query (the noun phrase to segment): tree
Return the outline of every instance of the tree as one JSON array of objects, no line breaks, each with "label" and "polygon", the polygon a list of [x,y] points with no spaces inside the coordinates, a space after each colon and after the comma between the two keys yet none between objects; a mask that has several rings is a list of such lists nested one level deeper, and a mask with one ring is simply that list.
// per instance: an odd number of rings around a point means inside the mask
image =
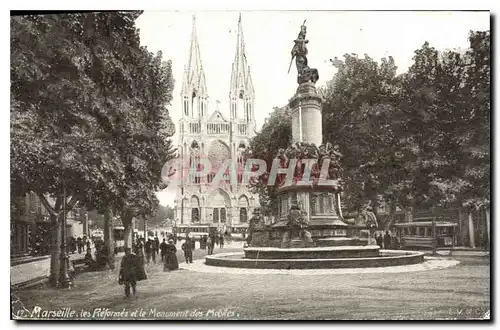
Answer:
[{"label": "tree", "polygon": [[489,196],[489,37],[488,32],[470,33],[471,47],[464,55],[454,51],[447,51],[440,53],[426,43],[421,49],[416,51],[415,62],[404,79],[404,86],[400,105],[406,116],[404,124],[406,131],[406,139],[413,143],[407,143],[407,150],[413,150],[413,160],[407,163],[414,179],[412,188],[416,193],[415,206],[423,207],[461,205],[471,204],[484,205],[484,196]]},{"label": "tree", "polygon": [[465,55],[465,67],[464,72],[465,78],[461,86],[464,96],[464,106],[460,110],[461,125],[455,125],[455,138],[459,143],[462,153],[458,164],[462,164],[463,178],[467,183],[461,197],[461,205],[477,209],[484,207],[489,208],[490,200],[490,131],[491,121],[490,117],[490,31],[471,32],[469,36],[470,46]]},{"label": "tree", "polygon": [[376,213],[378,197],[389,189],[394,182],[394,173],[400,170],[396,155],[399,149],[393,143],[397,134],[394,123],[394,117],[397,112],[397,98],[400,88],[400,83],[396,73],[397,68],[392,57],[382,59],[381,65],[365,54],[364,58],[360,58],[355,54],[346,54],[341,65],[336,64],[338,71],[328,85],[325,94],[325,100],[323,104],[323,132],[325,141],[338,145],[343,154],[342,165],[344,169],[345,195],[345,203],[348,209],[358,211],[367,201],[371,201],[373,208]]},{"label": "tree", "polygon": [[[52,282],[56,284],[59,271],[60,218],[78,202],[85,207],[102,212],[121,213],[122,221],[127,221],[130,215],[150,214],[157,202],[154,192],[161,186],[161,167],[171,157],[172,149],[168,138],[173,134],[171,121],[165,108],[170,100],[173,87],[170,64],[162,65],[161,54],[154,56],[141,47],[135,21],[141,12],[116,12],[12,17],[11,25],[11,184],[18,192],[35,191],[51,215],[54,226],[51,265]],[[56,201],[52,205],[48,197]]]},{"label": "tree", "polygon": [[[259,133],[250,141],[249,150],[245,158],[261,159],[266,161],[268,174],[271,170],[273,161],[277,155],[280,148],[286,148],[291,144],[292,138],[292,128],[291,113],[289,108],[285,106],[281,108],[275,107]],[[264,215],[276,215],[277,207],[276,191],[274,186],[268,186],[264,177],[261,176],[257,182],[252,186],[253,193],[259,193],[259,201]]]},{"label": "tree", "polygon": [[166,220],[172,220],[174,217],[174,210],[172,207],[168,206],[164,206],[158,205],[154,213],[146,217],[147,222],[149,227],[165,227],[170,225],[169,221]]}]

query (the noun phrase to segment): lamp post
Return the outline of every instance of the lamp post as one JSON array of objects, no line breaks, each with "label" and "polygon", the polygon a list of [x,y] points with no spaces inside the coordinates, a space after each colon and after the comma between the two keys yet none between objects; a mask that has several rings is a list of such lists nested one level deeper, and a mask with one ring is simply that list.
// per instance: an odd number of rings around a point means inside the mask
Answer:
[{"label": "lamp post", "polygon": [[60,267],[60,277],[59,284],[61,288],[69,288],[72,286],[72,282],[70,278],[68,273],[69,267],[69,258],[66,251],[66,234],[67,236],[66,229],[67,224],[66,209],[66,192],[64,178],[64,170],[63,173],[63,215],[61,244]]}]

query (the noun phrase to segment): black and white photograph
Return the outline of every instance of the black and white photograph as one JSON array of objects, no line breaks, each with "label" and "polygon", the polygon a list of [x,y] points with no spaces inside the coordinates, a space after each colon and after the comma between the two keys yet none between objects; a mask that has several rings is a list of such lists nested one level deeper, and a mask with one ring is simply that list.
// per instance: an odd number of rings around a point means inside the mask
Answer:
[{"label": "black and white photograph", "polygon": [[150,321],[315,320],[349,321],[440,320],[491,320],[491,252],[492,248],[491,173],[491,11],[482,10],[161,10],[85,11],[10,11],[10,320]]}]

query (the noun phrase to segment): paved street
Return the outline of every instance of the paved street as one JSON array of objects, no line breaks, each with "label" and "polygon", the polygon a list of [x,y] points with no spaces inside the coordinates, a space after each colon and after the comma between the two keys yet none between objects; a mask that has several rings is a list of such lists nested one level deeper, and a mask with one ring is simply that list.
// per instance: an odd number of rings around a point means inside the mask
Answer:
[{"label": "paved street", "polygon": [[[178,319],[203,319],[207,318],[238,319],[424,319],[447,318],[481,318],[489,311],[490,275],[489,258],[463,255],[453,257],[461,263],[449,268],[397,274],[331,274],[295,276],[291,275],[259,274],[202,273],[188,270],[191,265],[181,263],[179,271],[163,272],[161,265],[149,266],[147,270],[149,279],[139,283],[137,298],[126,299],[123,294],[123,287],[117,284],[117,270],[81,274],[76,278],[74,287],[70,290],[60,290],[49,288],[24,290],[13,293],[14,313],[21,308],[29,312],[37,305],[44,310],[53,310],[68,307],[79,313],[83,310],[91,313],[87,318],[112,318],[112,312],[132,312],[143,309],[143,318]],[[215,252],[239,251],[238,247],[234,245]],[[97,308],[108,309],[108,317],[99,316]],[[195,259],[201,258],[205,251],[195,250]],[[179,262],[185,259],[179,254]]]}]

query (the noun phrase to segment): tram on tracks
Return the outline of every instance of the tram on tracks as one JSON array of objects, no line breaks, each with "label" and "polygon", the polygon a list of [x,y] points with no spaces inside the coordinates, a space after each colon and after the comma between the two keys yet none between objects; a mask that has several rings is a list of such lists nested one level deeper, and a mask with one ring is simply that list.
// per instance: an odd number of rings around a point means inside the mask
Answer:
[{"label": "tram on tracks", "polygon": [[430,249],[434,248],[439,249],[447,249],[455,247],[455,231],[458,224],[450,221],[436,220],[432,218],[418,218],[417,221],[406,223],[399,223],[394,225],[395,231],[401,245],[401,248],[406,249],[426,248]]}]

